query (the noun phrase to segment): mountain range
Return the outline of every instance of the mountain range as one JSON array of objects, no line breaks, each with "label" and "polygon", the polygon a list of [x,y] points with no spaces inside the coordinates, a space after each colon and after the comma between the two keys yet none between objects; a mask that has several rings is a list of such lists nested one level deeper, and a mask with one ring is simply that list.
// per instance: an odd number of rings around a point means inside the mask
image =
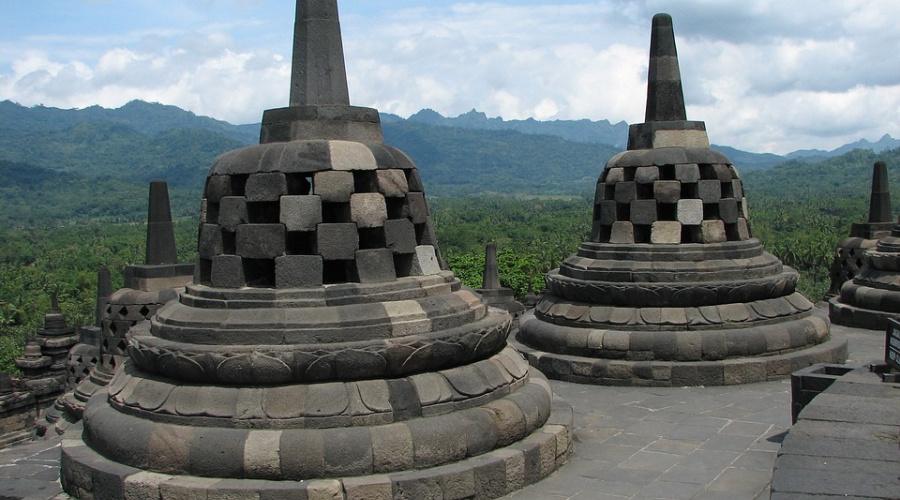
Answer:
[{"label": "mountain range", "polygon": [[[195,114],[173,106],[133,101],[115,110],[94,106],[76,111],[41,106],[25,107],[6,100],[0,103],[0,206],[0,226],[54,224],[109,218],[120,221],[143,219],[146,184],[157,177],[168,181],[175,215],[194,215],[207,172],[218,154],[258,142],[259,124],[236,125]],[[423,110],[406,119],[391,114],[381,115],[386,142],[408,153],[418,165],[430,196],[453,196],[478,194],[590,196],[607,159],[623,149],[628,127],[624,122],[579,120],[573,121],[502,120],[473,110],[457,117],[444,117],[432,110]],[[852,158],[854,167],[841,175],[852,177],[857,169],[871,168],[868,155],[899,147],[900,142],[887,135],[876,143],[861,141],[830,151],[799,151],[786,156],[752,153],[715,145],[743,171],[761,182],[784,174],[784,169],[837,160],[824,167],[838,172],[849,150],[872,150]]]}]

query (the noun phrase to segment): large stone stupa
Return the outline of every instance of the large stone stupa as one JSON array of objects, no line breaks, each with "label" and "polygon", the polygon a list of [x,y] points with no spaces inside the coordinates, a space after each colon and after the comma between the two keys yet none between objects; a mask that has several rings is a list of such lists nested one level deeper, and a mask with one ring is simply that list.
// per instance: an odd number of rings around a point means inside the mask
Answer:
[{"label": "large stone stupa", "polygon": [[129,357],[103,394],[94,395],[85,408],[83,438],[64,440],[61,477],[65,492],[82,499],[131,498],[272,498],[355,499],[494,498],[544,477],[565,461],[571,447],[572,409],[552,397],[548,382],[506,343],[512,317],[488,306],[441,265],[418,170],[405,153],[384,144],[377,110],[349,106],[336,0],[298,0],[290,106],[264,113],[260,145],[223,154],[210,169],[205,191],[195,278],[182,295],[129,333]]},{"label": "large stone stupa", "polygon": [[711,149],[704,122],[687,121],[671,17],[662,13],[653,18],[646,120],[629,128],[628,150],[610,159],[596,186],[592,239],[546,277],[547,290],[531,318],[524,319],[517,337],[534,365],[552,378],[595,384],[676,386],[733,384],[764,381],[818,362],[842,362],[846,355],[846,341],[830,339],[827,316],[795,290],[799,275],[764,250],[760,242],[751,236],[748,205],[740,175],[727,157]]}]

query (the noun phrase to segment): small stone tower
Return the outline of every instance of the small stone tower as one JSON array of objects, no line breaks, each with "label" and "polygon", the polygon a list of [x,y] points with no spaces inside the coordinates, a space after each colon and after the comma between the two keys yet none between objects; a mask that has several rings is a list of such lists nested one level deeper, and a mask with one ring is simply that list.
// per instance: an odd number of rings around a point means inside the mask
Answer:
[{"label": "small stone tower", "polygon": [[336,0],[298,0],[290,107],[264,112],[260,145],[223,154],[211,168],[206,184],[194,282],[181,295],[128,333],[129,356],[104,393],[91,398],[85,410],[83,439],[64,439],[61,480],[66,493],[84,499],[186,496],[277,498],[495,498],[542,478],[564,462],[571,447],[571,408],[553,399],[547,381],[506,343],[512,317],[504,311],[488,307],[449,271],[441,269],[423,189],[416,167],[404,153],[384,144],[377,110],[349,106]]},{"label": "small stone tower", "polygon": [[878,239],[889,236],[894,225],[894,219],[892,214],[887,166],[885,162],[878,161],[874,164],[868,221],[864,223],[855,223],[851,225],[850,236],[839,243],[830,272],[831,283],[827,296],[831,298],[839,295],[843,284],[855,278],[864,264],[866,251],[875,248]]},{"label": "small stone tower", "polygon": [[596,186],[592,239],[546,277],[547,290],[530,319],[524,319],[518,336],[532,363],[552,378],[595,384],[679,386],[738,384],[786,376],[799,367],[819,362],[837,362],[845,360],[846,341],[830,341],[828,318],[794,289],[799,275],[764,250],[760,242],[751,236],[748,205],[739,173],[728,158],[710,148],[704,122],[687,121],[672,21],[665,13],[653,17],[645,123],[630,126],[627,150],[610,159]]}]

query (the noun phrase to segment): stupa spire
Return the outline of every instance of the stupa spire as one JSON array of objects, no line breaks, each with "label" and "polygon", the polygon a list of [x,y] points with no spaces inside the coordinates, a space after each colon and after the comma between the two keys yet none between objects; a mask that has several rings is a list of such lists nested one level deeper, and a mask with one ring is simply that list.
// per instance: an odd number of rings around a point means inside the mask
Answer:
[{"label": "stupa spire", "polygon": [[891,202],[886,162],[879,161],[874,164],[872,190],[870,200],[869,218],[868,223],[888,223],[893,221],[893,216],[891,210]]},{"label": "stupa spire", "polygon": [[290,101],[290,106],[321,105],[349,105],[349,96],[337,4],[337,0],[297,0],[295,20]]},{"label": "stupa spire", "polygon": [[167,183],[162,180],[155,180],[150,183],[149,195],[148,221],[145,264],[150,265],[165,265],[177,263],[177,255],[173,224],[171,214]]},{"label": "stupa spire", "polygon": [[652,22],[651,41],[648,80],[648,90],[645,122],[662,121],[683,121],[687,119],[686,115],[681,76],[679,66],[672,19],[670,15],[661,13],[654,16]]}]

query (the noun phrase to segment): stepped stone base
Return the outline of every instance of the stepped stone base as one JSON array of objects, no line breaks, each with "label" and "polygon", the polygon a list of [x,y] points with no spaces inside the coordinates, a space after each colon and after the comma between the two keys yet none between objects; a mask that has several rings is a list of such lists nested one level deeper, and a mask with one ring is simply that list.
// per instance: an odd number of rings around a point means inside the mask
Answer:
[{"label": "stepped stone base", "polygon": [[888,319],[895,319],[900,318],[900,311],[891,312],[862,308],[847,304],[841,302],[839,297],[835,297],[829,301],[831,321],[835,324],[867,329],[872,330],[876,330],[882,333],[888,329]]},{"label": "stepped stone base", "polygon": [[[645,360],[612,359],[546,352],[530,347],[511,337],[510,342],[517,350],[525,354],[530,364],[540,370],[549,378],[576,383],[615,386],[646,386],[665,387],[733,385],[762,382],[789,377],[792,372],[817,363],[843,363],[847,357],[847,339],[832,333],[825,341],[817,345],[801,349],[787,349],[781,353],[752,357],[737,357],[719,360],[702,361]],[[827,325],[824,311],[817,309],[812,318],[818,318]],[[767,328],[789,328],[791,323],[779,325],[771,325]],[[522,319],[522,324],[536,319],[530,314]],[[783,338],[790,338],[790,334],[784,333]]]},{"label": "stepped stone base", "polygon": [[417,470],[352,477],[289,481],[242,479],[226,479],[154,473],[113,462],[94,451],[81,439],[81,433],[74,429],[67,433],[62,445],[62,482],[66,490],[84,500],[97,500],[131,498],[151,498],[163,500],[180,500],[188,498],[273,499],[283,498],[317,500],[408,499],[440,498],[447,499],[490,499],[505,495],[542,479],[566,462],[573,445],[573,413],[570,405],[554,397],[549,419],[544,425],[527,437],[506,447],[450,464]]}]

